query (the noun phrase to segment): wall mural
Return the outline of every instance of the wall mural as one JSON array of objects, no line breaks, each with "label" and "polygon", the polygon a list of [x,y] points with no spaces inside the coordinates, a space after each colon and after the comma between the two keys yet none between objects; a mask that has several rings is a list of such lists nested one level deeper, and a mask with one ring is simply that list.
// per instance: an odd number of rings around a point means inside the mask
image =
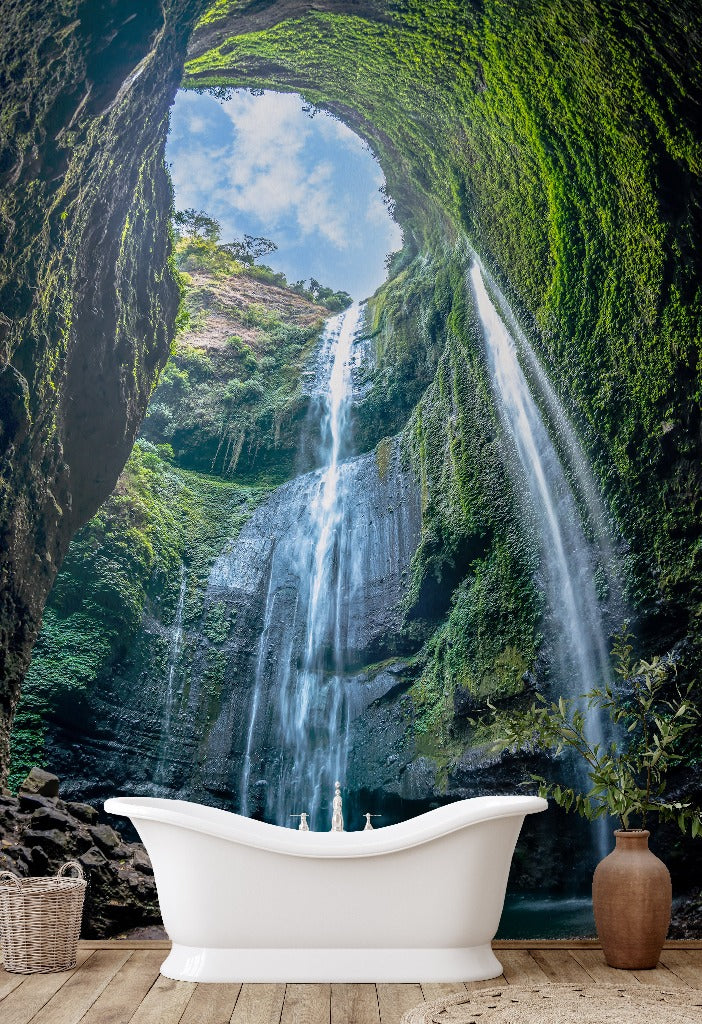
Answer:
[{"label": "wall mural", "polygon": [[[548,5],[531,5],[507,24],[497,7],[460,14],[449,4],[401,4],[388,22],[372,12],[313,11],[277,22],[220,3],[204,14],[193,36],[165,152],[174,187],[172,271],[181,293],[170,357],[141,384],[143,417],[133,415],[109,483],[67,534],[14,716],[8,778],[14,792],[35,765],[59,776],[63,806],[43,827],[20,817],[44,811],[41,803],[16,810],[25,837],[15,864],[35,874],[64,851],[93,859],[97,877],[90,914],[93,935],[159,922],[153,882],[129,824],[98,818],[95,809],[116,793],[188,799],[295,829],[304,811],[314,831],[330,829],[335,781],[341,781],[346,829],[392,824],[467,796],[538,791],[538,776],[557,788],[550,812],[526,821],[512,869],[501,935],[512,937],[594,934],[589,891],[594,866],[611,850],[617,819],[608,813],[591,822],[571,813],[568,790],[589,791],[588,766],[568,746],[535,742],[536,718],[517,739],[515,720],[543,698],[581,712],[583,736],[591,746],[627,745],[626,726],[583,695],[609,688],[614,708],[632,708],[640,680],[659,680],[665,700],[684,692],[688,717],[699,707],[699,381],[693,341],[698,323],[699,137],[688,126],[700,69],[665,114],[654,108],[685,13],[655,37],[646,67],[633,60],[642,28],[628,3],[570,15],[566,30]],[[676,934],[701,928],[692,850],[699,827],[701,726],[685,716],[665,799],[680,803],[652,839],[674,873]],[[633,91],[606,93],[598,84],[621,77],[642,81],[643,110]],[[103,460],[96,446],[81,461],[87,475]],[[446,89],[451,110],[432,103]]]}]

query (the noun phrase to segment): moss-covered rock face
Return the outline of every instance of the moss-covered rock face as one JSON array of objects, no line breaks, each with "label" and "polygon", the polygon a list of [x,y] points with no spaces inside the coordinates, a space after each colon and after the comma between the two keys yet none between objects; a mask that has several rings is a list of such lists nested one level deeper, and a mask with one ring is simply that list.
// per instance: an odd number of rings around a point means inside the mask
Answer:
[{"label": "moss-covered rock face", "polygon": [[[280,480],[291,467],[291,442],[285,436],[298,425],[306,407],[301,391],[302,367],[319,335],[326,310],[290,290],[272,284],[262,267],[247,273],[235,265],[226,275],[191,265],[192,275],[182,275],[184,310],[172,354],[153,393],[142,432],[110,498],[74,538],[49,599],[13,727],[10,786],[18,784],[32,765],[48,762],[66,767],[66,791],[105,798],[104,781],[125,772],[124,785],[154,778],[162,739],[159,734],[173,643],[173,629],[183,630],[189,647],[199,630],[207,639],[217,611],[203,605],[211,565],[269,491],[270,480]],[[132,771],[134,744],[141,750],[140,771]],[[268,390],[261,387],[262,359],[270,378]],[[205,712],[196,727],[206,731],[212,725]],[[124,734],[124,715],[131,717],[132,729]]]},{"label": "moss-covered rock face", "polygon": [[274,275],[258,268],[253,272],[218,276],[199,268],[185,275],[188,329],[178,337],[174,353],[153,394],[141,435],[155,444],[170,444],[176,465],[228,479],[281,482],[291,475],[301,422],[310,404],[304,389],[304,372],[329,310],[265,279]]},{"label": "moss-covered rock face", "polygon": [[[222,0],[211,7],[194,33],[185,83],[193,87],[233,85],[295,89],[337,113],[369,139],[381,157],[398,215],[416,248],[437,252],[443,236],[465,234],[495,273],[526,326],[589,451],[618,527],[630,544],[625,568],[631,597],[646,614],[651,643],[661,647],[699,621],[700,593],[700,253],[702,144],[696,127],[702,90],[696,4],[555,1],[466,4],[446,0],[399,0],[395,3],[284,3],[264,8]],[[430,341],[420,360],[437,361]]]},{"label": "moss-covered rock face", "polygon": [[29,0],[4,5],[0,25],[0,87],[3,96],[0,123],[0,229],[3,239],[0,267],[0,776],[7,767],[9,726],[45,600],[73,533],[110,493],[130,450],[157,373],[167,357],[179,293],[168,264],[170,184],[163,160],[168,111],[182,71],[182,56],[192,24],[205,5],[183,0],[121,0],[117,3],[73,0],[60,4]]},{"label": "moss-covered rock face", "polygon": [[465,278],[469,260],[461,249],[444,248],[432,258],[417,257],[400,270],[370,299],[368,333],[374,357],[363,375],[364,397],[355,406],[355,439],[361,448],[374,446],[382,473],[388,434],[402,429],[402,448],[422,489],[422,531],[405,592],[406,631],[425,642],[415,663],[411,725],[420,751],[432,749],[438,762],[448,762],[471,742],[456,710],[478,707],[483,697],[512,696],[524,690],[524,678],[535,662],[538,603],[533,581],[538,554],[513,487],[510,466],[511,451],[499,423],[484,366],[482,338]]}]

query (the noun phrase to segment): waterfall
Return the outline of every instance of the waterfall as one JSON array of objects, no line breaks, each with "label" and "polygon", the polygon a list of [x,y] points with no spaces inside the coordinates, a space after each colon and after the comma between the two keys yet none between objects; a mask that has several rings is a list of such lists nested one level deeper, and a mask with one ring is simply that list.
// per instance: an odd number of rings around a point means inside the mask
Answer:
[{"label": "waterfall", "polygon": [[[574,699],[611,679],[607,634],[595,585],[596,564],[610,561],[608,544],[601,529],[603,516],[596,515],[596,540],[592,546],[588,543],[565,467],[551,439],[543,417],[520,364],[520,351],[533,367],[539,365],[523,334],[519,336],[520,350],[487,292],[482,266],[475,257],[469,276],[484,337],[487,363],[498,410],[507,433],[513,441],[521,469],[520,480],[526,484],[527,500],[533,510],[540,545],[547,613],[552,625],[552,664],[553,684],[563,695]],[[597,510],[595,483],[590,480],[585,458],[579,448],[572,428],[568,424],[567,446],[577,454],[574,473],[587,497],[588,508]],[[603,744],[606,738],[600,713],[584,708],[589,742]],[[596,822],[596,852],[600,858],[609,851],[607,820]],[[557,423],[567,423],[567,417],[551,388],[546,395],[547,406],[556,412]],[[504,319],[514,319],[510,311]]]},{"label": "waterfall", "polygon": [[185,565],[181,565],[180,573],[181,577],[179,593],[174,620],[171,629],[168,657],[166,691],[161,724],[160,754],[157,767],[156,778],[158,782],[162,782],[167,763],[167,750],[171,732],[172,721],[176,692],[176,668],[181,653],[183,636],[183,616],[184,602],[187,584]]},{"label": "waterfall", "polygon": [[536,382],[541,400],[547,410],[552,426],[558,433],[560,446],[567,452],[568,465],[572,472],[580,496],[587,507],[588,524],[594,535],[594,539],[605,573],[610,602],[621,607],[623,619],[625,613],[621,584],[616,567],[616,556],[608,523],[608,517],[599,490],[588,461],[571,423],[542,366],[498,285],[484,266],[480,264],[481,275],[496,299],[504,322],[518,345],[519,353],[527,366],[529,374]]},{"label": "waterfall", "polygon": [[[263,628],[259,640],[241,783],[241,813],[250,813],[249,795],[253,745],[265,695],[269,691],[271,675],[275,676],[281,749],[277,771],[268,783],[265,815],[279,824],[290,824],[290,814],[308,811],[313,827],[323,825],[318,816],[337,778],[343,778],[348,750],[349,712],[343,689],[347,631],[343,629],[346,567],[340,564],[352,475],[341,460],[348,447],[348,417],[352,394],[352,350],[360,319],[360,307],[356,303],[345,312],[330,319],[325,326],[317,372],[316,389],[321,412],[320,469],[303,477],[308,505],[283,535],[276,538],[265,604]],[[291,617],[284,595],[293,586],[295,594]],[[297,566],[297,579],[290,580],[290,566]],[[288,615],[276,607],[280,600],[288,609]]]}]

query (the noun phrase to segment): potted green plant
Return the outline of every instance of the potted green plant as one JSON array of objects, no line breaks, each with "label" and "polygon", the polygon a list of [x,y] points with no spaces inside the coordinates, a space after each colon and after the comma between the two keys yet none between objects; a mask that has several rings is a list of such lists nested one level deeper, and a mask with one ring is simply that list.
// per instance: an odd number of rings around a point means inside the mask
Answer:
[{"label": "potted green plant", "polygon": [[[552,749],[558,754],[568,748],[584,761],[589,787],[584,793],[532,774],[540,795],[591,820],[608,815],[618,818],[622,827],[615,831],[616,847],[596,868],[593,880],[593,907],[598,934],[608,963],[616,968],[639,969],[656,967],[669,924],[672,898],[670,875],[663,862],[648,849],[648,821],[652,816],[662,821],[675,821],[684,833],[689,829],[694,838],[702,833],[702,811],[690,803],[666,799],[667,772],[684,759],[683,739],[700,721],[700,713],[691,699],[692,683],[683,689],[675,683],[675,665],[661,658],[633,663],[631,637],[625,628],[613,647],[615,671],[626,683],[618,693],[608,683],[575,700],[563,699],[551,703],[539,693],[528,711],[512,714],[499,721],[500,736],[493,749]],[[595,710],[609,720],[612,739],[606,743],[592,742],[588,728],[588,712]]]}]

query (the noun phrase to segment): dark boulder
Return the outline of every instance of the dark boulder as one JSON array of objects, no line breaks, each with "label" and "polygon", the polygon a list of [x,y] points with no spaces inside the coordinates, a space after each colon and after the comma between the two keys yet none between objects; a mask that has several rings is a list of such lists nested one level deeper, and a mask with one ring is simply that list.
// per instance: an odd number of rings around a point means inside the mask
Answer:
[{"label": "dark boulder", "polygon": [[90,825],[97,823],[99,816],[97,809],[88,804],[73,802],[69,802],[66,806],[71,815],[80,821]]},{"label": "dark boulder", "polygon": [[160,924],[160,916],[152,868],[147,854],[142,844],[124,842],[117,832],[100,818],[99,810],[82,803],[67,803],[59,799],[24,792],[16,797],[0,795],[0,870],[8,870],[21,877],[54,875],[66,861],[76,859],[82,866],[88,881],[82,935],[89,938],[104,938],[132,928]]},{"label": "dark boulder", "polygon": [[34,794],[52,798],[59,796],[59,781],[58,777],[36,766],[34,766],[19,788],[20,793]]},{"label": "dark boulder", "polygon": [[105,852],[108,853],[117,849],[121,842],[120,837],[117,832],[108,825],[104,824],[98,824],[89,828],[89,831],[94,840],[96,845]]},{"label": "dark boulder", "polygon": [[93,868],[100,868],[107,863],[107,858],[96,846],[92,846],[83,854],[79,858],[80,862],[87,871]]},{"label": "dark boulder", "polygon": [[34,831],[30,829],[25,831],[23,835],[23,841],[28,847],[40,846],[50,857],[69,859],[72,851],[72,837],[66,832],[55,829],[51,829],[44,831]]},{"label": "dark boulder", "polygon": [[50,798],[32,794],[26,794],[19,791],[18,796],[19,808],[26,813],[31,813],[38,809],[55,806],[56,798]]},{"label": "dark boulder", "polygon": [[31,815],[31,829],[36,830],[65,829],[68,823],[68,817],[66,813],[55,807],[51,808],[44,807],[40,807]]}]

